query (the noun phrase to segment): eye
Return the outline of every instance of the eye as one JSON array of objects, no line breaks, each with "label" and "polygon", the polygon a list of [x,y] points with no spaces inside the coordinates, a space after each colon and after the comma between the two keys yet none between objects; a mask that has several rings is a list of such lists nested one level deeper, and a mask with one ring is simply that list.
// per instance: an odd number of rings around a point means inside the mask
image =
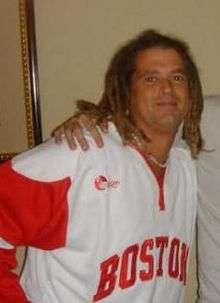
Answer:
[{"label": "eye", "polygon": [[147,75],[145,75],[144,78],[144,82],[149,83],[149,84],[152,83],[156,83],[158,80],[157,76]]},{"label": "eye", "polygon": [[174,75],[173,76],[173,80],[178,83],[183,83],[187,82],[187,77],[185,75],[181,74],[176,74]]}]

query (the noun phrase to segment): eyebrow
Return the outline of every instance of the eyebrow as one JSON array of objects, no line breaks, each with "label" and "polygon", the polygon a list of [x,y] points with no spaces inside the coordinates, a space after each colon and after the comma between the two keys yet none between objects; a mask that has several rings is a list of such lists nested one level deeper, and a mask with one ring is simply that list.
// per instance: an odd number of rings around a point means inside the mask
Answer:
[{"label": "eyebrow", "polygon": [[175,73],[179,73],[187,75],[187,71],[183,68],[179,68],[175,69],[171,72]]},{"label": "eyebrow", "polygon": [[[145,70],[141,71],[136,69],[134,72],[135,72],[138,77],[141,77],[145,75],[155,75],[159,73],[160,72],[156,69]],[[177,68],[171,71],[172,75],[173,74],[177,73],[182,74],[186,76],[188,76],[187,71],[183,68]]]}]

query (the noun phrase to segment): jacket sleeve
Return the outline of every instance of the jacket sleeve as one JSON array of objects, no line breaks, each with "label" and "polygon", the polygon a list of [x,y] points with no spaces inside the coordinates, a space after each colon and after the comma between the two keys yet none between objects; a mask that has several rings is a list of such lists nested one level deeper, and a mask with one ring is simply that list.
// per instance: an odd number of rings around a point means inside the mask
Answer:
[{"label": "jacket sleeve", "polygon": [[[15,273],[11,272],[12,269],[16,267],[17,263],[16,261],[15,254],[16,250],[13,248],[0,248],[0,302],[11,303],[24,303],[28,302],[28,301],[19,283],[19,278]],[[0,239],[0,244],[1,246],[2,242]]]},{"label": "jacket sleeve", "polygon": [[15,256],[16,247],[21,245],[37,247],[45,250],[49,250],[61,247],[65,244],[67,219],[67,192],[70,185],[70,179],[66,178],[57,181],[49,182],[43,182],[39,180],[33,180],[21,174],[13,169],[10,161],[9,161],[0,166],[0,302],[11,303],[19,303],[28,302],[22,289],[19,283],[19,277],[10,271],[17,265]]}]

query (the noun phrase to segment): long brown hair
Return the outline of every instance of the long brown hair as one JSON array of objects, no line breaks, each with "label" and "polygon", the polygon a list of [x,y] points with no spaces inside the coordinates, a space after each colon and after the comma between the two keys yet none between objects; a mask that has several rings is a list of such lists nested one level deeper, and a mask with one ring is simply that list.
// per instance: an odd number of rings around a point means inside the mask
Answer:
[{"label": "long brown hair", "polygon": [[185,66],[189,84],[190,98],[191,96],[192,104],[191,109],[184,121],[182,138],[185,140],[191,151],[192,156],[196,157],[203,147],[203,141],[201,136],[200,125],[201,116],[203,108],[203,98],[201,85],[198,70],[187,45],[184,41],[170,36],[164,35],[154,30],[146,30],[132,40],[130,40],[118,50],[112,59],[108,68],[105,78],[105,85],[103,94],[98,106],[89,106],[89,103],[80,101],[79,108],[93,109],[99,112],[102,117],[106,119],[112,120],[115,124],[124,142],[132,141],[134,136],[139,138],[141,140],[143,139],[143,135],[135,126],[130,117],[130,85],[135,66],[137,54],[141,51],[155,47],[174,49],[181,57]]}]

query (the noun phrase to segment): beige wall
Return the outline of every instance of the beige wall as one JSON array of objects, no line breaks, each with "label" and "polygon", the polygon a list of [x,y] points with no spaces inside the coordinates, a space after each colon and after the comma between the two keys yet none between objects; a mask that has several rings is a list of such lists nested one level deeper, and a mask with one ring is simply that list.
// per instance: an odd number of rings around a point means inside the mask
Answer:
[{"label": "beige wall", "polygon": [[27,147],[25,120],[24,93],[21,58],[20,35],[18,0],[9,0],[11,1],[0,0],[0,39],[1,43],[0,50],[0,122],[0,153],[5,152],[17,152],[26,149]]}]

